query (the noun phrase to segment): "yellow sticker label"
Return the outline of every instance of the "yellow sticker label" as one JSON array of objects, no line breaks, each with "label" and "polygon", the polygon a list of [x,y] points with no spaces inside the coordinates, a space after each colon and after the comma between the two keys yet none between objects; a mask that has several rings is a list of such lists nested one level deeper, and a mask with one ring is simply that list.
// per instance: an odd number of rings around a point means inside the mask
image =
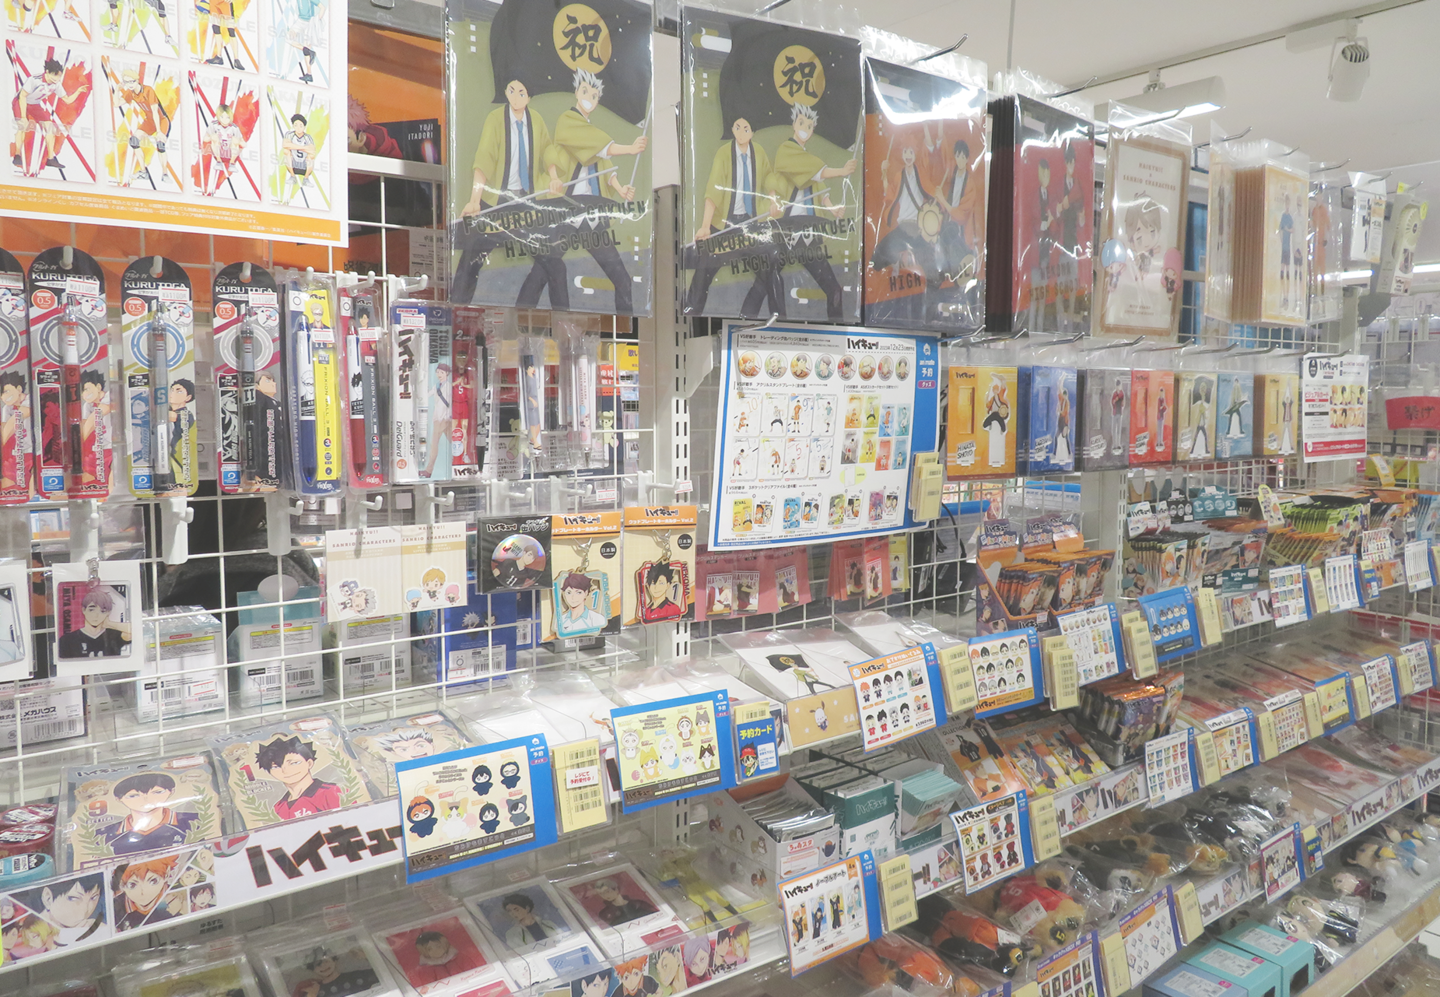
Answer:
[{"label": "yellow sticker label", "polygon": [[1356,676],[1352,676],[1351,682],[1355,707],[1356,719],[1366,719],[1372,714],[1368,684],[1362,672]]},{"label": "yellow sticker label", "polygon": [[1032,830],[1032,844],[1036,863],[1061,854],[1061,837],[1053,795],[1033,798],[1030,802],[1030,818]]},{"label": "yellow sticker label", "polygon": [[1039,997],[1039,984],[1035,981],[1031,981],[1018,987],[1013,988],[1011,992],[1011,997]]},{"label": "yellow sticker label", "polygon": [[1057,710],[1079,707],[1079,682],[1075,656],[1064,635],[1046,638],[1042,643],[1042,653],[1045,666],[1047,686],[1051,708]]},{"label": "yellow sticker label", "polygon": [[604,824],[609,817],[602,780],[606,777],[600,759],[600,743],[597,738],[552,747],[553,766],[561,831],[568,834],[582,829]]},{"label": "yellow sticker label", "polygon": [[1186,882],[1174,890],[1183,941],[1187,945],[1191,944],[1203,934],[1204,924],[1200,909],[1196,887],[1190,882]]},{"label": "yellow sticker label", "polygon": [[938,651],[948,713],[952,715],[962,711],[973,710],[979,701],[967,645],[953,645]]},{"label": "yellow sticker label", "polygon": [[1310,592],[1312,603],[1312,617],[1331,612],[1324,578],[1323,569],[1316,567],[1312,567],[1307,570],[1310,583]]},{"label": "yellow sticker label", "polygon": [[1196,591],[1197,607],[1199,611],[1200,636],[1202,644],[1207,647],[1221,643],[1223,635],[1217,598],[1214,590],[1209,588],[1201,588]]},{"label": "yellow sticker label", "polygon": [[1324,732],[1324,727],[1320,703],[1319,694],[1315,692],[1308,692],[1302,695],[1308,735],[1309,740],[1320,737]]},{"label": "yellow sticker label", "polygon": [[1260,737],[1261,759],[1267,761],[1274,758],[1280,753],[1277,731],[1273,714],[1269,711],[1262,711],[1255,714]]},{"label": "yellow sticker label", "polygon": [[1411,695],[1415,691],[1413,674],[1408,664],[1404,662],[1402,655],[1396,662],[1400,665],[1396,669],[1400,693],[1402,697]]},{"label": "yellow sticker label", "polygon": [[918,919],[918,915],[910,857],[905,853],[879,865],[879,879],[885,928],[889,931],[893,931]]},{"label": "yellow sticker label", "polygon": [[1108,936],[1102,937],[1100,941],[1100,949],[1106,977],[1106,992],[1120,994],[1131,989],[1131,981],[1123,936],[1117,932]]},{"label": "yellow sticker label", "polygon": [[1133,621],[1126,625],[1123,630],[1126,640],[1127,655],[1134,678],[1144,678],[1154,676],[1158,671],[1158,664],[1154,651],[1153,641],[1148,627],[1142,618],[1137,622]]},{"label": "yellow sticker label", "polygon": [[1221,772],[1214,740],[1211,732],[1203,730],[1195,730],[1196,744],[1196,753],[1199,764],[1200,785],[1205,786],[1218,781],[1221,776]]}]

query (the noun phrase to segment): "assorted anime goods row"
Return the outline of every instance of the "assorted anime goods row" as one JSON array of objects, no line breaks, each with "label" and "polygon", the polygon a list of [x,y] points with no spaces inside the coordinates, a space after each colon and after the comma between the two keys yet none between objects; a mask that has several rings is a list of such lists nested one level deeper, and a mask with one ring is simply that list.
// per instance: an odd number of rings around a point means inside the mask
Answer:
[{"label": "assorted anime goods row", "polygon": [[[753,923],[744,913],[762,906],[753,892],[722,884],[723,896],[696,867],[697,855],[676,848],[648,874],[616,856],[552,876],[522,876],[503,885],[475,878],[450,880],[448,893],[396,893],[358,910],[333,909],[324,926],[282,924],[226,941],[146,949],[126,957],[113,971],[117,994],[171,996],[194,987],[248,997],[395,997],[407,993],[433,997],[481,992],[498,995],[563,992],[578,997],[641,997],[658,993],[675,994],[746,969],[752,959],[771,960],[784,948],[768,915]],[[10,895],[3,929],[6,959],[22,960],[77,942],[76,927],[109,933],[107,883],[99,873],[75,878],[68,895],[31,890]],[[182,901],[205,892],[213,902],[214,884],[203,872],[205,849],[177,880],[167,858],[123,865],[114,881],[115,932],[156,925],[187,910]],[[724,906],[720,920],[693,915],[697,908],[688,891],[709,891]],[[131,920],[144,908],[151,920]]]},{"label": "assorted anime goods row", "polygon": [[[676,26],[681,43],[680,299],[685,315],[813,321],[956,333],[978,330],[1173,335],[1179,324],[1192,149],[1190,126],[1117,107],[1109,111],[1103,210],[1094,218],[1096,126],[1090,105],[1048,95],[1061,88],[1023,73],[1007,74],[988,102],[985,65],[870,28],[861,40],[767,19],[687,7]],[[479,12],[453,5],[449,12],[451,215],[456,218],[454,301],[496,306],[648,315],[651,305],[653,229],[650,199],[653,66],[648,8],[626,0],[561,15],[508,0]],[[1338,185],[1311,181],[1308,159],[1269,142],[1208,142],[1213,162],[1205,314],[1218,320],[1294,325],[1338,319],[1339,276],[1349,261],[1388,258],[1407,287],[1423,206],[1386,222],[1383,181],[1357,173],[1354,212],[1341,211]]]},{"label": "assorted anime goods row", "polygon": [[183,268],[163,257],[145,257],[126,268],[120,287],[121,321],[117,336],[106,321],[106,278],[98,263],[80,250],[55,248],[39,254],[26,272],[10,254],[0,255],[0,332],[8,342],[1,374],[6,435],[0,466],[0,502],[129,494],[142,498],[195,494],[200,478],[199,439],[217,440],[216,474],[222,493],[249,494],[287,489],[307,496],[400,483],[520,476],[532,463],[536,470],[619,473],[633,461],[622,461],[615,343],[601,351],[598,318],[462,308],[396,296],[387,306],[379,288],[344,274],[339,288],[329,277],[298,273],[278,280],[261,267],[241,262],[219,270],[211,290],[216,408],[197,407],[194,290]]}]

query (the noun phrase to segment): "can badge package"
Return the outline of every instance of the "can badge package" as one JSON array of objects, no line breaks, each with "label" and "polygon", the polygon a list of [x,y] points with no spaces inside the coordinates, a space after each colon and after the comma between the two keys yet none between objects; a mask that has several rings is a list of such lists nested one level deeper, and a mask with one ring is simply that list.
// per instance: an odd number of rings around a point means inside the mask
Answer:
[{"label": "can badge package", "polygon": [[860,320],[862,185],[857,169],[863,143],[863,95],[859,41],[781,24],[688,7],[682,13],[682,136],[681,275],[686,315],[748,318],[764,315],[849,324]]},{"label": "can badge package", "polygon": [[219,837],[224,832],[216,773],[208,753],[156,759],[148,762],[68,768],[60,824],[69,846],[70,868],[78,869],[108,859],[185,845]]},{"label": "can badge package", "polygon": [[979,330],[984,322],[985,204],[985,89],[890,63],[870,59],[867,63],[866,104],[864,254],[865,323],[881,327],[960,332]]},{"label": "can badge package", "polygon": [[450,0],[447,6],[447,58],[449,67],[450,177],[454,277],[449,298],[453,303],[521,307],[543,306],[555,311],[585,310],[611,314],[646,315],[651,311],[652,223],[648,193],[653,187],[648,146],[653,114],[650,6],[630,0],[604,0],[553,8],[517,0],[496,4],[467,0]]}]

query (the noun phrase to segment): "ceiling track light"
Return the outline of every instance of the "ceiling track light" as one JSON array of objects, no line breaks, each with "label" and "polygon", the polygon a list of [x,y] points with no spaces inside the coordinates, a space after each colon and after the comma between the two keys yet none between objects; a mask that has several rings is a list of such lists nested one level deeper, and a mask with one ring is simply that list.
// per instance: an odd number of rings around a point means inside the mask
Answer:
[{"label": "ceiling track light", "polygon": [[1358,36],[1359,18],[1333,21],[1286,35],[1286,48],[1292,52],[1304,52],[1329,47],[1331,51],[1327,81],[1327,99],[1338,102],[1359,101],[1370,71],[1371,54],[1367,39]]}]

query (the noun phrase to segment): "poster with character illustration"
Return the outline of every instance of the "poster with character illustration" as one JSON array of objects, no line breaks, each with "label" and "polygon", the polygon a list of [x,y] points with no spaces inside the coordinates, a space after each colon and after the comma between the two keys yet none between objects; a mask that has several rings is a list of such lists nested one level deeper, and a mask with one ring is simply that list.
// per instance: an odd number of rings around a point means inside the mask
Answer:
[{"label": "poster with character illustration", "polygon": [[651,90],[651,7],[633,0],[589,0],[572,3],[538,4],[525,0],[452,0],[447,6],[450,129],[449,182],[454,274],[449,300],[456,303],[647,316],[651,311],[652,190],[650,143],[654,108]]},{"label": "poster with character illustration", "polygon": [[618,763],[624,813],[628,813],[716,789],[735,787],[736,783],[731,707],[728,695],[724,691],[682,697],[612,710],[611,717],[619,750]]},{"label": "poster with character illustration", "polygon": [[775,315],[801,320],[855,323],[860,319],[862,187],[859,165],[863,144],[864,110],[860,44],[856,40],[773,21],[753,19],[690,6],[682,14],[682,142],[681,265],[686,315],[751,318]]},{"label": "poster with character illustration", "polygon": [[405,866],[407,882],[420,881],[536,848],[556,841],[555,807],[550,755],[544,736],[539,734],[395,763],[395,775],[403,817]]},{"label": "poster with character illustration", "polygon": [[262,106],[254,83],[242,77],[190,70],[187,77],[193,111],[187,138],[189,145],[189,190],[204,197],[250,203],[261,203],[263,176],[258,125],[261,119]]}]

